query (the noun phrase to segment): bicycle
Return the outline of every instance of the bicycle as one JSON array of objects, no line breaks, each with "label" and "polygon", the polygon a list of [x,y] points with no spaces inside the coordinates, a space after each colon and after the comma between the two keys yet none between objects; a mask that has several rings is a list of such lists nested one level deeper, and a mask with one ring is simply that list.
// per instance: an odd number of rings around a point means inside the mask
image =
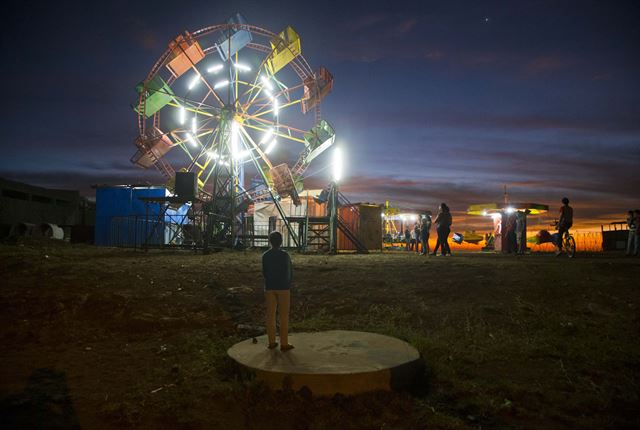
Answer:
[{"label": "bicycle", "polygon": [[[574,238],[568,230],[567,230],[562,238],[558,237],[557,240],[561,240],[561,247],[554,240],[554,245],[558,246],[560,253],[564,253],[570,258],[574,258],[576,251],[576,243]],[[558,229],[558,221],[551,225]]]}]

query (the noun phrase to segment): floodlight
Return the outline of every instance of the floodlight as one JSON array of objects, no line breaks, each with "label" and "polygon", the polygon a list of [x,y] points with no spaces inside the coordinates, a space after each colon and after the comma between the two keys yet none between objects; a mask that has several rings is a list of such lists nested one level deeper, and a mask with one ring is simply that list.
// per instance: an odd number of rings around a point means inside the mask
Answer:
[{"label": "floodlight", "polygon": [[207,72],[210,73],[218,73],[221,69],[222,71],[223,65],[221,64],[217,64],[207,69]]},{"label": "floodlight", "polygon": [[263,89],[263,91],[268,97],[273,98],[273,96],[272,92],[268,89],[264,88],[266,89]]},{"label": "floodlight", "polygon": [[188,90],[191,90],[197,86],[200,81],[200,75],[198,74],[196,74],[191,80],[188,85]]},{"label": "floodlight", "polygon": [[194,137],[191,133],[187,133],[187,140],[192,146],[196,147],[197,145],[196,139]]},{"label": "floodlight", "polygon": [[234,67],[239,70],[244,71],[251,71],[251,68],[248,66],[244,64],[238,63],[234,63]]},{"label": "floodlight", "polygon": [[236,121],[232,121],[231,134],[231,151],[233,158],[234,156],[235,159],[238,154],[238,145],[239,129],[239,125]]},{"label": "floodlight", "polygon": [[275,116],[278,116],[279,110],[279,104],[277,98],[273,98],[273,111]]},{"label": "floodlight", "polygon": [[262,75],[261,74],[260,79],[264,86],[270,90],[274,89],[273,88],[273,86],[270,81],[266,76]]},{"label": "floodlight", "polygon": [[265,133],[260,141],[260,144],[263,144],[270,140],[274,133],[274,132],[273,128],[269,128]]},{"label": "floodlight", "polygon": [[506,212],[510,214],[516,211],[515,210],[513,207],[507,207],[506,210]]},{"label": "floodlight", "polygon": [[267,147],[264,152],[264,153],[268,155],[275,147],[277,143],[277,139],[274,138]]},{"label": "floodlight", "polygon": [[482,214],[483,216],[487,216],[487,214],[488,214],[486,210],[483,210]]},{"label": "floodlight", "polygon": [[186,119],[186,111],[184,107],[185,106],[180,106],[179,113],[179,121],[182,126],[185,123]]},{"label": "floodlight", "polygon": [[214,89],[218,89],[228,85],[229,84],[229,80],[222,80],[214,85]]},{"label": "floodlight", "polygon": [[206,152],[207,156],[211,159],[217,159],[219,158],[219,154],[216,152],[211,150]]},{"label": "floodlight", "polygon": [[191,123],[192,132],[193,134],[197,134],[197,120],[195,116],[192,119],[192,125]]},{"label": "floodlight", "polygon": [[343,156],[340,148],[335,148],[333,152],[332,168],[333,166],[332,173],[333,179],[336,183],[342,178],[343,168]]}]

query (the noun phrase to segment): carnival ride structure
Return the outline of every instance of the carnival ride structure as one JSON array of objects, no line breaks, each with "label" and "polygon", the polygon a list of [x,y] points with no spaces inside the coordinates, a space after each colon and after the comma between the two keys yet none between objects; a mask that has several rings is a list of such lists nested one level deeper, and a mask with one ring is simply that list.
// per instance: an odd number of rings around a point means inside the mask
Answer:
[{"label": "carnival ride structure", "polygon": [[[333,89],[333,75],[324,67],[313,70],[303,55],[300,35],[290,26],[277,33],[247,23],[242,15],[236,14],[223,23],[178,35],[151,68],[145,79],[135,87],[139,98],[133,107],[137,115],[138,135],[134,142],[137,149],[130,161],[143,168],[155,168],[163,174],[170,185],[177,172],[192,172],[197,183],[197,195],[193,203],[201,203],[206,217],[206,234],[213,243],[230,245],[242,235],[242,219],[250,203],[264,200],[273,201],[291,237],[298,244],[297,236],[288,223],[279,201],[289,196],[297,205],[308,165],[335,142],[334,128],[321,117],[321,102]],[[297,156],[291,166],[287,163],[297,151]],[[254,180],[245,182],[245,176]]]}]

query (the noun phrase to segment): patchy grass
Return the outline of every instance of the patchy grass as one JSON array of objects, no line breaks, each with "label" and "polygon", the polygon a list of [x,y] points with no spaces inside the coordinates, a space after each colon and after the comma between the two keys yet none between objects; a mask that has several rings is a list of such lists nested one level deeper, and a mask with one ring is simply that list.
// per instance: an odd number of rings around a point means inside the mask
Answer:
[{"label": "patchy grass", "polygon": [[226,357],[226,349],[239,340],[260,333],[263,319],[259,252],[224,252],[206,256],[185,252],[139,252],[44,242],[0,247],[0,316],[2,348],[0,372],[0,425],[23,427],[36,417],[65,427],[230,428],[434,428],[438,429],[505,428],[638,428],[640,349],[635,339],[640,328],[638,313],[640,261],[593,254],[570,260],[543,255],[519,257],[473,254],[433,259],[406,253],[326,256],[293,255],[295,282],[292,305],[292,331],[347,329],[377,332],[404,339],[419,349],[426,363],[425,372],[411,392],[316,399],[305,393],[269,392]]}]

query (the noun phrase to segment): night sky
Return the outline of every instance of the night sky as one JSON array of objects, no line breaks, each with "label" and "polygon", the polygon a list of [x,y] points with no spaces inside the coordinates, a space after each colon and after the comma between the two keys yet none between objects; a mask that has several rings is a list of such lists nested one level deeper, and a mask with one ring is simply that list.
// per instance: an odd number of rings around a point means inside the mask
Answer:
[{"label": "night sky", "polygon": [[[16,1],[4,13],[2,36],[2,69],[3,90],[0,176],[50,187],[77,189],[90,195],[92,183],[160,182],[158,173],[144,171],[129,163],[137,131],[136,116],[130,107],[136,96],[134,85],[144,78],[171,39],[181,32],[224,22],[232,13],[241,12],[250,23],[277,32],[290,23],[301,34],[303,53],[314,69],[323,64],[335,75],[334,91],[323,101],[323,116],[336,128],[337,142],[348,152],[349,166],[342,190],[354,201],[384,202],[386,198],[399,207],[435,210],[442,200],[454,210],[454,228],[470,224],[460,215],[471,204],[502,200],[503,184],[507,184],[512,200],[551,204],[555,212],[563,195],[570,198],[576,213],[576,226],[582,228],[621,219],[628,209],[640,208],[640,2],[603,1],[331,2],[208,1],[48,2]],[[330,179],[326,170],[308,180],[308,187],[322,186]],[[320,169],[326,157],[311,165],[310,174]]]}]

